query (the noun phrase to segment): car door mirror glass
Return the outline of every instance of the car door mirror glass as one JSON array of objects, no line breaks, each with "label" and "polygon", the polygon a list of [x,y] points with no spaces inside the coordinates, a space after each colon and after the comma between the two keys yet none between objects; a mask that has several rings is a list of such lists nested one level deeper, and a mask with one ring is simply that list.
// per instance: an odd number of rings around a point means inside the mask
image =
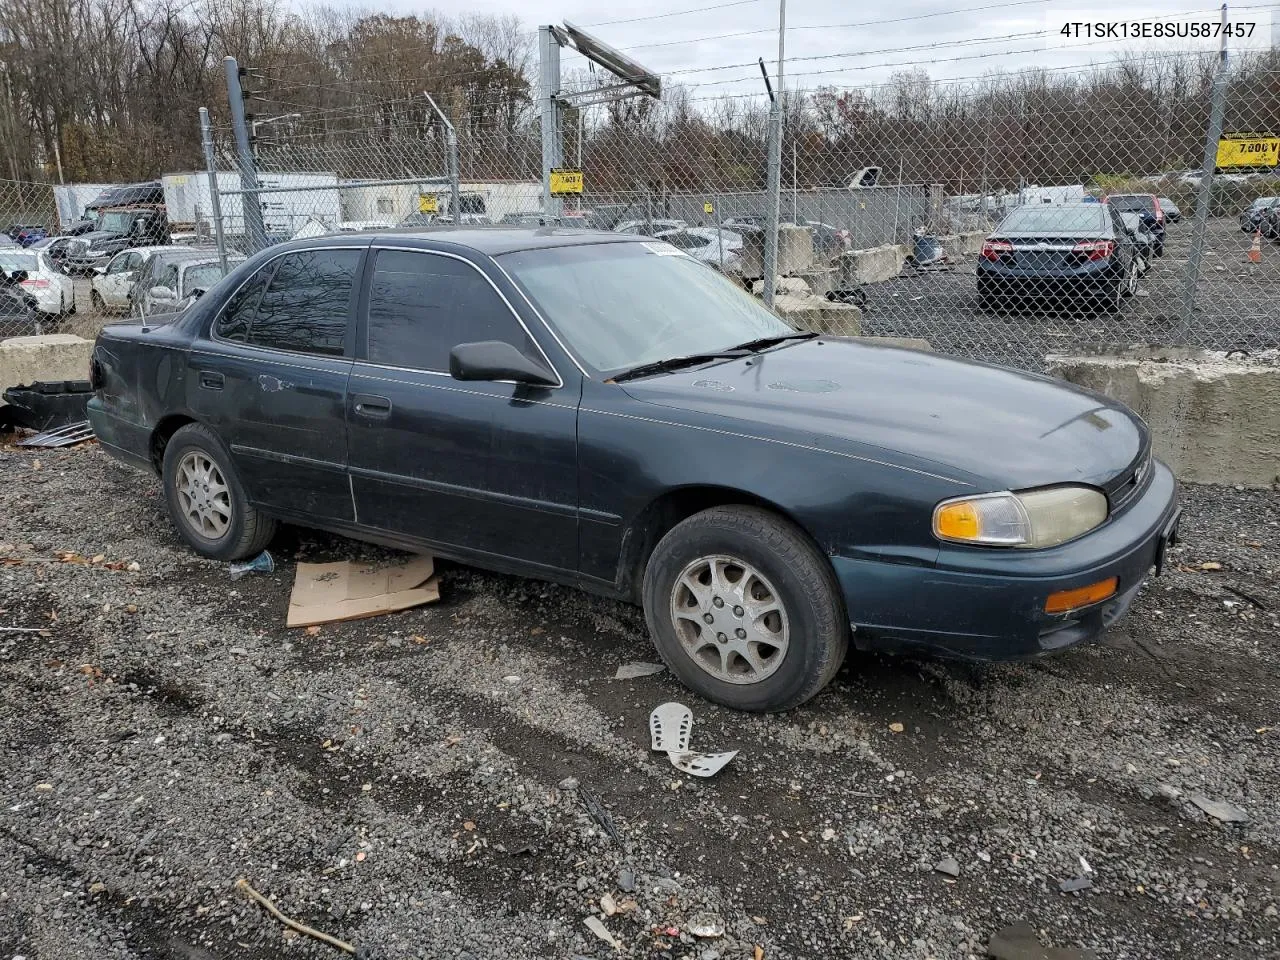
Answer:
[{"label": "car door mirror glass", "polygon": [[149,294],[153,300],[162,301],[169,301],[176,300],[177,296],[175,292],[171,287],[165,286],[154,286],[150,289]]},{"label": "car door mirror glass", "polygon": [[520,383],[544,386],[558,385],[556,374],[541,362],[530,358],[505,341],[482,341],[457,345],[451,350],[449,358],[450,373],[453,378],[463,381],[497,381],[510,380]]}]

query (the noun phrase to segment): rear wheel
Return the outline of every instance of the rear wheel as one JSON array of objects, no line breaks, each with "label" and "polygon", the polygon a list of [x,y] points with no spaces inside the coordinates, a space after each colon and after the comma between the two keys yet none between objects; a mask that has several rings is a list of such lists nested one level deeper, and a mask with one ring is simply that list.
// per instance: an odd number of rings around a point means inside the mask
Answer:
[{"label": "rear wheel", "polygon": [[193,423],[180,428],[165,447],[162,472],[166,502],[171,517],[181,536],[201,555],[218,560],[237,560],[255,555],[265,548],[276,532],[278,522],[261,514],[249,503],[224,446],[214,433],[202,424]]},{"label": "rear wheel", "polygon": [[1133,297],[1137,291],[1139,275],[1141,271],[1139,260],[1136,256],[1131,260],[1121,285],[1122,297]]},{"label": "rear wheel", "polygon": [[710,701],[748,711],[779,711],[796,707],[816,695],[833,677],[846,655],[848,623],[840,590],[828,560],[801,531],[777,515],[756,507],[733,506],[708,509],[676,525],[657,545],[644,573],[643,598],[646,619],[659,654],[680,681]]}]

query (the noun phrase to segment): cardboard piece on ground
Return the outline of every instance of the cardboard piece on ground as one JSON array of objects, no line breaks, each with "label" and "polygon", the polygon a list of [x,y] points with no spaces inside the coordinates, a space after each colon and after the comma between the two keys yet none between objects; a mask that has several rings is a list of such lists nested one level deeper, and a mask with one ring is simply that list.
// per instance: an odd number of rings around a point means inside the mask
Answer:
[{"label": "cardboard piece on ground", "polygon": [[433,558],[429,556],[421,556],[399,565],[377,568],[345,561],[325,564],[298,563],[287,618],[287,627],[297,627],[376,616],[434,602],[439,599],[438,577],[434,576]]}]

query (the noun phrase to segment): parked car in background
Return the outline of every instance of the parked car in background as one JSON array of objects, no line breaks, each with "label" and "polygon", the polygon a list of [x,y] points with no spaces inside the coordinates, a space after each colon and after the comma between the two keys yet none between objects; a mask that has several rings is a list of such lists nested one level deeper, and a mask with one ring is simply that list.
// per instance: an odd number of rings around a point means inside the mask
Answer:
[{"label": "parked car in background", "polygon": [[102,212],[108,209],[136,205],[145,205],[158,206],[166,203],[162,181],[156,180],[114,187],[106,190],[85,207],[85,220],[92,219],[96,221]]},{"label": "parked car in background", "polygon": [[[175,312],[183,301],[193,297],[197,291],[205,291],[218,282],[226,273],[219,259],[207,250],[195,252],[197,256],[183,257],[162,254],[151,258],[144,269],[131,296],[135,315],[149,317],[157,313]],[[228,267],[233,267],[245,259],[239,255],[228,258]]]},{"label": "parked car in background", "polygon": [[1176,203],[1168,197],[1159,197],[1158,200],[1161,208],[1165,215],[1166,221],[1171,224],[1175,224],[1180,222],[1182,218],[1182,212]]},{"label": "parked car in background", "polygon": [[74,244],[69,246],[64,264],[68,272],[88,275],[97,267],[105,266],[119,251],[132,247],[154,245],[169,245],[171,241],[167,219],[163,208],[144,207],[111,209],[101,211],[93,231],[77,236]]},{"label": "parked car in background", "polygon": [[1135,294],[1141,267],[1134,240],[1125,226],[1120,210],[1109,204],[1081,203],[1077,204],[1029,205],[1015,208],[983,243],[977,266],[977,291],[980,308],[989,309],[1017,300],[1035,300],[1076,307],[1089,306],[1118,312],[1125,297]]},{"label": "parked car in background", "polygon": [[1154,255],[1162,258],[1164,251],[1165,229],[1165,216],[1158,197],[1153,194],[1132,193],[1134,194],[1112,194],[1103,198],[1103,203],[1113,207],[1120,212],[1132,212],[1142,216],[1149,230],[1155,237]]},{"label": "parked car in background", "polygon": [[620,235],[509,228],[308,239],[261,251],[159,333],[139,325],[109,324],[92,353],[88,417],[105,453],[160,475],[167,509],[179,534],[200,555],[224,561],[257,555],[283,520],[494,569],[567,583],[641,604],[657,651],[678,679],[709,700],[747,711],[790,710],[814,696],[835,676],[848,650],[931,651],[972,660],[1032,657],[1093,640],[1122,616],[1177,534],[1177,485],[1169,469],[1152,457],[1150,432],[1132,410],[1103,396],[1022,371],[795,330],[739,287],[686,256],[663,255],[662,245]]},{"label": "parked car in background", "polygon": [[653,218],[645,220],[630,220],[621,222],[613,228],[613,232],[636,236],[655,236],[659,233],[680,229],[688,226],[687,222],[679,219],[661,218]]},{"label": "parked car in background", "polygon": [[[483,213],[463,212],[461,215],[461,226],[472,226],[491,225],[493,222],[489,216]],[[444,225],[452,225],[454,222],[454,217],[448,213],[437,217],[437,223]]]},{"label": "parked car in background", "polygon": [[33,298],[36,311],[45,317],[60,318],[75,311],[74,287],[71,278],[55,267],[44,252],[27,250],[19,248],[0,249],[0,269],[10,275],[20,271],[26,275],[20,282],[22,289]]},{"label": "parked car in background", "polygon": [[1280,240],[1280,204],[1274,204],[1264,210],[1262,216],[1259,221],[1258,228],[1263,236],[1273,240]]},{"label": "parked car in background", "polygon": [[1139,259],[1139,274],[1144,275],[1148,272],[1154,261],[1155,237],[1148,227],[1144,219],[1137,213],[1128,212],[1121,214],[1122,221],[1133,239],[1137,255]]},{"label": "parked car in background", "polygon": [[23,272],[12,273],[0,269],[0,338],[36,334],[44,331],[38,317],[35,298],[21,286],[21,281],[27,279]]},{"label": "parked car in background", "polygon": [[361,221],[343,221],[336,224],[336,230],[340,233],[351,233],[362,232],[372,230],[384,230],[392,228],[393,224],[386,221],[365,220]]},{"label": "parked car in background", "polygon": [[740,273],[743,242],[742,234],[725,229],[698,227],[688,227],[675,230],[662,232],[655,235],[655,239],[663,240],[700,261],[728,273]]},{"label": "parked car in background", "polygon": [[413,212],[408,215],[399,222],[397,226],[403,228],[420,228],[433,225],[438,219],[438,214],[417,212]]},{"label": "parked car in background", "polygon": [[1255,198],[1245,210],[1240,213],[1238,220],[1241,230],[1246,233],[1255,233],[1259,228],[1266,212],[1280,205],[1280,196],[1265,196]]},{"label": "parked car in background", "polygon": [[65,236],[56,236],[43,239],[32,244],[27,249],[44,253],[52,265],[61,272],[65,272],[64,262],[69,250],[72,238]]},{"label": "parked car in background", "polygon": [[8,237],[22,247],[29,247],[33,244],[47,237],[48,233],[45,227],[40,224],[12,224],[7,232]]},{"label": "parked car in background", "polygon": [[97,311],[131,311],[133,290],[138,279],[147,262],[156,254],[168,251],[184,251],[190,248],[175,245],[132,248],[124,250],[114,256],[105,267],[96,268],[93,272],[90,295],[91,303]]}]

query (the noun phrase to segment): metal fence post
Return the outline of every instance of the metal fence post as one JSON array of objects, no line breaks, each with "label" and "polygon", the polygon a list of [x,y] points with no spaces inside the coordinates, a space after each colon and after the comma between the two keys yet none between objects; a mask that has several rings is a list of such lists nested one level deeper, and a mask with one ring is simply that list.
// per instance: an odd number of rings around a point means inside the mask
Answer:
[{"label": "metal fence post", "polygon": [[778,237],[780,213],[780,193],[781,107],[775,102],[770,108],[768,135],[768,159],[766,205],[766,221],[763,257],[763,300],[766,305],[772,307],[774,303],[778,261]]},{"label": "metal fence post", "polygon": [[238,154],[242,190],[247,192],[242,195],[241,203],[247,238],[248,252],[252,253],[265,248],[267,243],[256,169],[252,154],[237,60],[228,55],[224,60],[228,97]]},{"label": "metal fence post", "polygon": [[778,90],[776,97],[771,94],[771,107],[769,117],[766,230],[763,255],[764,263],[763,301],[771,308],[774,304],[778,257],[778,235],[780,215],[782,125],[783,119],[783,89],[785,38],[785,0],[779,0],[779,21],[777,75]]},{"label": "metal fence post", "polygon": [[213,140],[209,113],[207,107],[199,107],[202,143],[209,181],[212,212],[217,246],[220,262],[224,272],[228,269],[227,256],[223,227]]},{"label": "metal fence post", "polygon": [[562,202],[551,194],[550,179],[551,170],[563,166],[563,151],[560,104],[557,98],[560,87],[560,44],[551,26],[538,27],[539,46],[541,126],[543,193],[543,212],[546,217],[559,216]]},{"label": "metal fence post", "polygon": [[1211,211],[1212,191],[1218,144],[1222,134],[1224,120],[1228,61],[1227,31],[1228,7],[1224,2],[1221,7],[1222,33],[1217,69],[1213,81],[1211,107],[1200,180],[1198,184],[1191,245],[1183,281],[1180,333],[1183,345],[1189,345],[1197,294],[1197,288],[1203,260],[1208,219]]},{"label": "metal fence post", "polygon": [[435,102],[428,92],[424,91],[424,95],[446,129],[446,139],[448,174],[451,190],[451,204],[450,211],[454,225],[461,225],[459,146],[455,128],[448,118]]}]

